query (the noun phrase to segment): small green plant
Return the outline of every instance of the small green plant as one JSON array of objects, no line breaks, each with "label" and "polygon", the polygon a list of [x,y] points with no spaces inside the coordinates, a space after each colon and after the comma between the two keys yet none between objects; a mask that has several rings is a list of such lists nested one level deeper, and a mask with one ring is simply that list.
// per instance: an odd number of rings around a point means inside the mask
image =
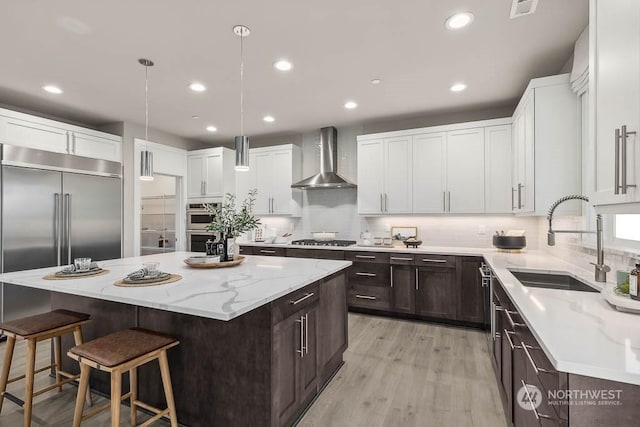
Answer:
[{"label": "small green plant", "polygon": [[629,278],[627,277],[626,281],[623,283],[616,286],[615,291],[617,294],[622,295],[628,295],[629,293],[629,288],[630,284],[629,282]]},{"label": "small green plant", "polygon": [[246,232],[254,229],[260,224],[260,220],[251,214],[255,203],[257,189],[253,189],[248,192],[247,198],[242,203],[239,209],[236,206],[236,195],[227,192],[223,201],[220,205],[212,204],[205,204],[203,205],[206,210],[212,217],[212,222],[207,226],[206,230],[210,232],[216,232],[221,233],[227,237],[237,237]]}]

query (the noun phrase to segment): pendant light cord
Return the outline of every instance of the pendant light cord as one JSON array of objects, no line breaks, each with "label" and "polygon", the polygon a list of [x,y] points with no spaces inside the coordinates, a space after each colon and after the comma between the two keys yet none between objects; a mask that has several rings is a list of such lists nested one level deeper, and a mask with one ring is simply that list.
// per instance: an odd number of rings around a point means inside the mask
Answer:
[{"label": "pendant light cord", "polygon": [[244,69],[243,54],[243,49],[244,29],[242,29],[240,37],[240,135],[242,136],[244,135],[243,128],[243,73]]},{"label": "pendant light cord", "polygon": [[145,146],[146,146],[148,139],[148,130],[149,116],[148,95],[148,82],[149,66],[145,64]]}]

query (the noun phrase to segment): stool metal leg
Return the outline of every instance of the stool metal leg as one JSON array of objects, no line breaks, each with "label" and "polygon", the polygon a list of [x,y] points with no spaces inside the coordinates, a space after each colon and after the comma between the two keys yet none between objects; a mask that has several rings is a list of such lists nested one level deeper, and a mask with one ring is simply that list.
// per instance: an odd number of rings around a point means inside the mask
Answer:
[{"label": "stool metal leg", "polygon": [[118,370],[111,371],[111,427],[119,427],[120,423],[121,392],[122,372]]},{"label": "stool metal leg", "polygon": [[77,395],[76,400],[73,423],[73,427],[80,427],[84,408],[85,396],[89,389],[89,385],[90,367],[80,362],[80,370],[81,370]]},{"label": "stool metal leg", "polygon": [[1,412],[4,399],[4,394],[6,390],[14,350],[15,346],[15,337],[11,336],[8,336],[5,348],[5,355],[1,373],[0,376],[0,412]]},{"label": "stool metal leg", "polygon": [[35,367],[36,347],[36,343],[35,339],[27,339],[27,364],[25,381],[26,383],[25,391],[24,418],[24,427],[30,427],[31,423],[34,383]]},{"label": "stool metal leg", "polygon": [[136,427],[137,421],[137,408],[135,403],[138,399],[137,392],[137,368],[135,367],[130,369],[129,373],[130,389],[130,405],[131,425]]},{"label": "stool metal leg", "polygon": [[165,393],[166,400],[172,427],[178,427],[177,417],[170,375],[169,367],[166,350],[163,350],[159,356],[159,361],[163,385]]}]

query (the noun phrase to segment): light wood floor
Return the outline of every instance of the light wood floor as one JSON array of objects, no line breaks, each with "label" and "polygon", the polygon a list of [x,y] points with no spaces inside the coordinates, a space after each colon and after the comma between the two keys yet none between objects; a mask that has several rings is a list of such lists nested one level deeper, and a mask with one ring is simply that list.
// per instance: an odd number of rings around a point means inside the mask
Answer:
[{"label": "light wood floor", "polygon": [[[488,350],[487,336],[483,332],[445,326],[349,313],[349,348],[345,355],[345,364],[298,424],[305,427],[406,426],[462,427],[471,426],[502,427],[506,425]],[[77,388],[67,385],[61,394],[53,391],[37,397],[34,404],[32,426],[71,426]],[[0,419],[0,427],[22,426],[22,412],[17,405],[5,400]],[[24,343],[17,343],[11,376],[24,373]],[[82,423],[87,427],[106,427],[110,425],[110,415],[108,411]],[[37,367],[48,363],[51,350],[47,341],[38,345]],[[37,376],[36,388],[51,383],[52,379],[43,373]],[[10,384],[9,391],[22,398],[23,383]],[[121,426],[129,426],[128,411],[123,409]],[[94,395],[94,405],[106,400]],[[139,423],[148,418],[146,414],[139,414]],[[4,344],[0,344],[0,356],[4,355]],[[161,421],[158,425],[169,425]]]}]

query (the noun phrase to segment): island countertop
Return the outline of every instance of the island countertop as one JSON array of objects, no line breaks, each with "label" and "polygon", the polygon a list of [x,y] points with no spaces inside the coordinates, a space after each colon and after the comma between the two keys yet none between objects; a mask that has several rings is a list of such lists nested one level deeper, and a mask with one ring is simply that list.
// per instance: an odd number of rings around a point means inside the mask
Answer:
[{"label": "island countertop", "polygon": [[[99,262],[99,266],[109,270],[108,274],[92,277],[63,280],[44,280],[42,276],[59,271],[61,267],[54,267],[7,273],[2,274],[2,282],[51,291],[158,309],[226,321],[230,320],[350,266],[352,262],[346,261],[250,256],[239,266],[230,268],[208,269],[191,268],[182,261],[191,255],[202,255],[188,252],[175,252],[163,254],[118,259]],[[161,271],[182,275],[182,280],[165,285],[138,287],[117,287],[113,282],[142,267],[142,262],[157,261]]]}]

